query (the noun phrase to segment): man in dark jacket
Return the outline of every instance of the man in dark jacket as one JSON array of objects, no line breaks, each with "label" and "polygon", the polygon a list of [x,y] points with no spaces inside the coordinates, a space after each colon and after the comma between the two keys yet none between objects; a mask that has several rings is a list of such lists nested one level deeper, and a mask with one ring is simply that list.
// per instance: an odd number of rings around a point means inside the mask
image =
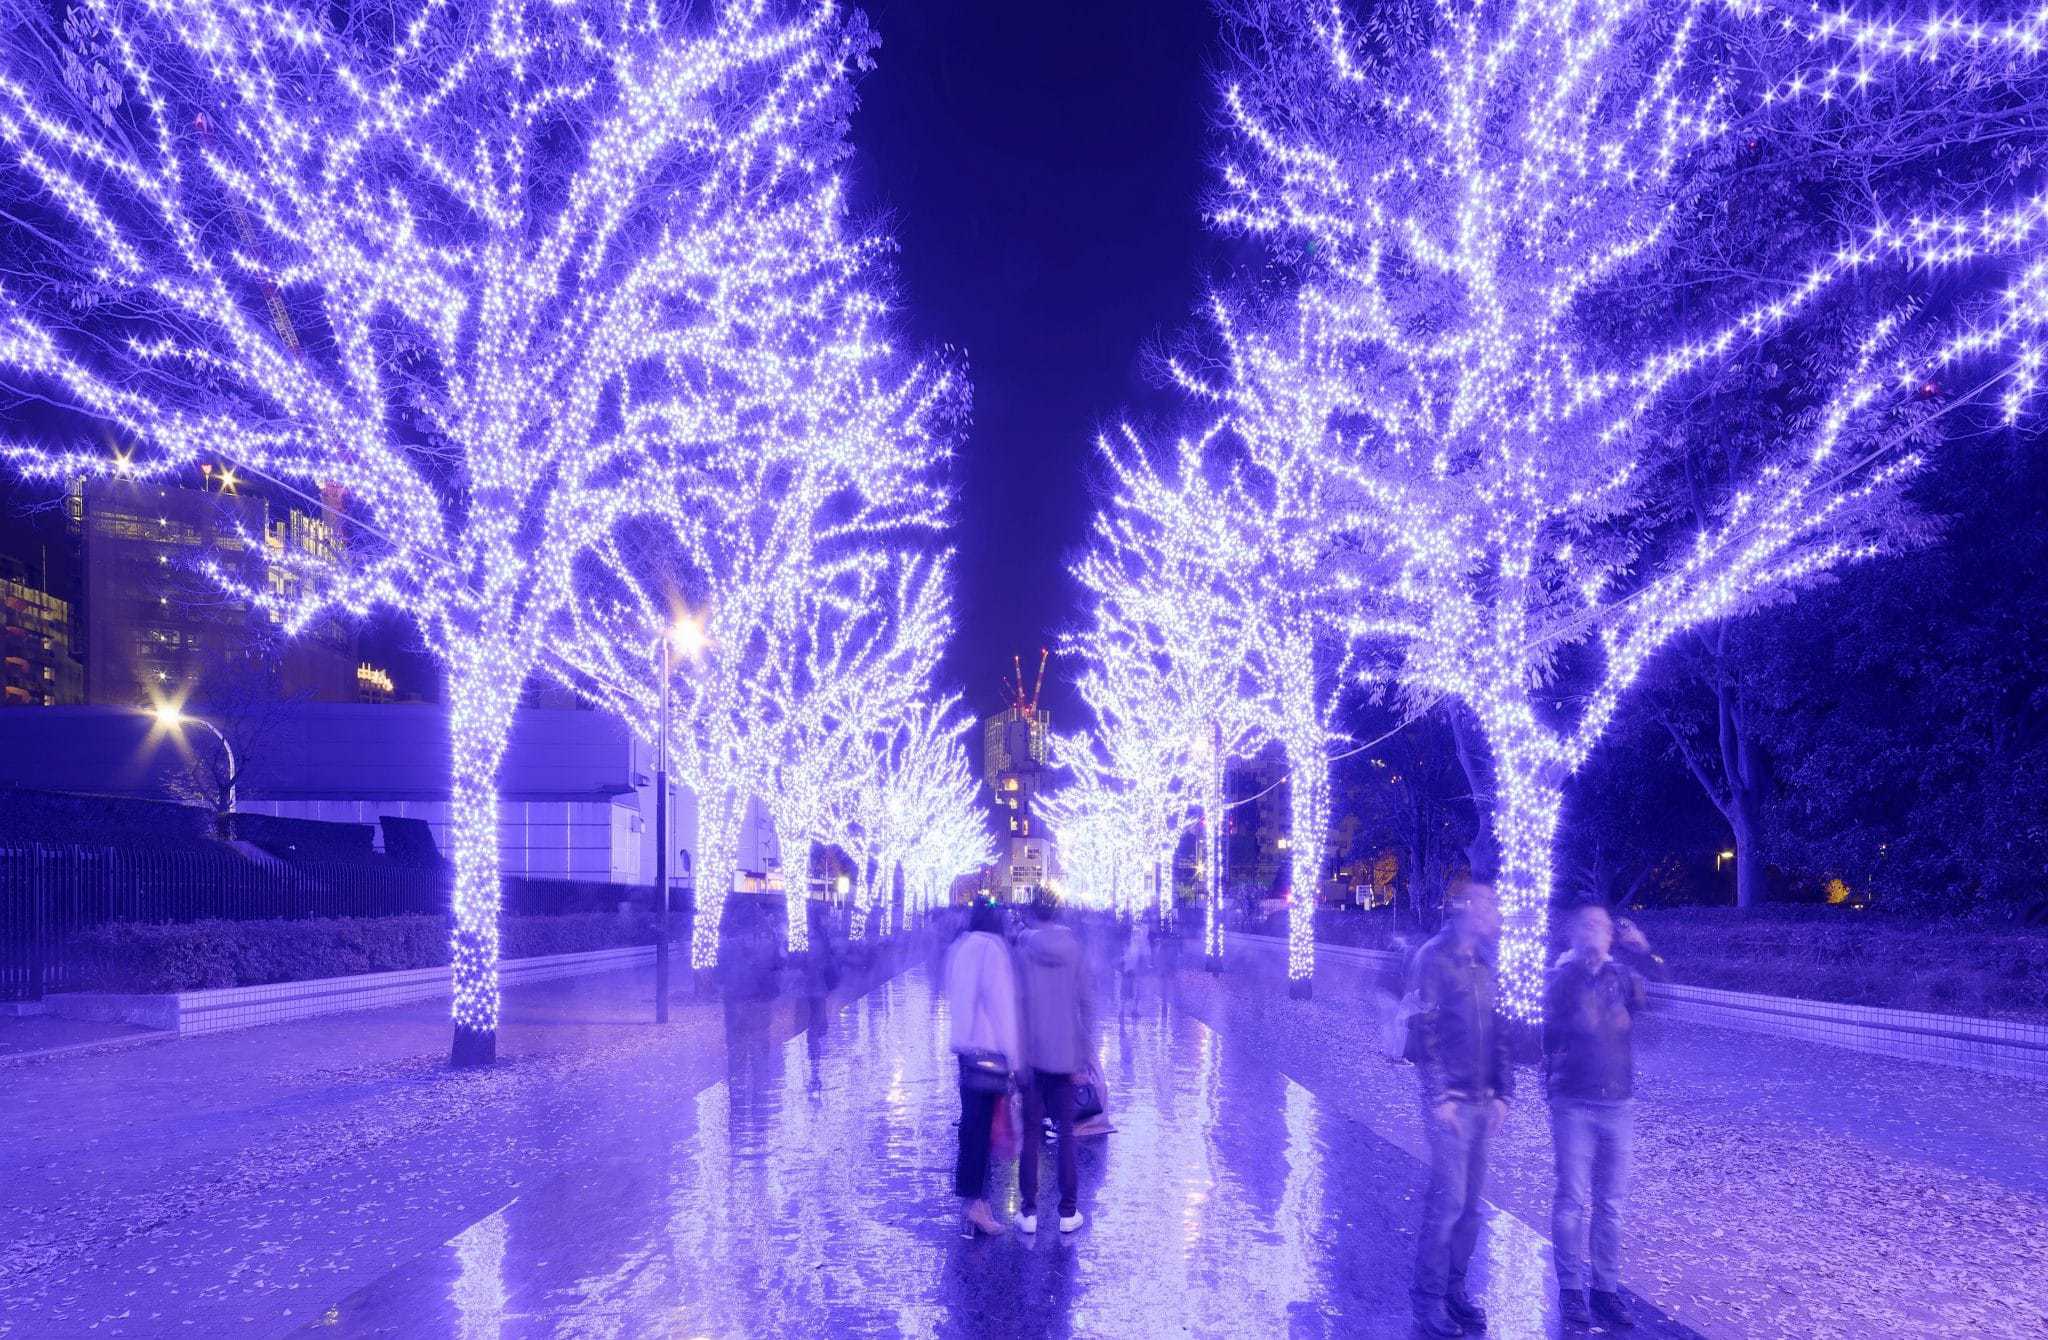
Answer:
[{"label": "man in dark jacket", "polygon": [[1046,1116],[1051,1115],[1056,1136],[1060,1231],[1068,1234],[1080,1228],[1084,1219],[1078,1209],[1078,1170],[1073,1128],[1075,1084],[1093,1068],[1093,1020],[1091,983],[1080,937],[1071,927],[1057,923],[1055,903],[1042,896],[1033,906],[1033,924],[1016,943],[1024,1055],[1028,1072],[1022,1083],[1023,1143],[1019,1160],[1020,1205],[1015,1222],[1025,1233],[1036,1233],[1040,1133]]},{"label": "man in dark jacket", "polygon": [[[1603,905],[1576,908],[1566,924],[1570,948],[1551,969],[1546,986],[1544,1041],[1545,1086],[1551,1112],[1556,1170],[1552,1231],[1561,1313],[1567,1324],[1584,1325],[1595,1320],[1616,1329],[1634,1325],[1619,1291],[1621,1213],[1633,1154],[1633,1025],[1648,1001],[1644,975],[1613,956],[1616,946],[1648,958],[1649,943],[1638,929],[1624,921],[1618,929]],[[1590,1237],[1591,1310],[1586,1303],[1588,1275],[1585,1247]]]},{"label": "man in dark jacket", "polygon": [[1410,1057],[1418,1066],[1430,1164],[1412,1293],[1418,1328],[1426,1334],[1446,1337],[1486,1328],[1486,1314],[1465,1292],[1466,1271],[1476,1244],[1489,1140],[1504,1119],[1513,1083],[1506,1033],[1496,1015],[1497,984],[1491,953],[1501,927],[1499,901],[1492,887],[1468,880],[1447,893],[1445,929],[1418,950],[1410,973]]}]

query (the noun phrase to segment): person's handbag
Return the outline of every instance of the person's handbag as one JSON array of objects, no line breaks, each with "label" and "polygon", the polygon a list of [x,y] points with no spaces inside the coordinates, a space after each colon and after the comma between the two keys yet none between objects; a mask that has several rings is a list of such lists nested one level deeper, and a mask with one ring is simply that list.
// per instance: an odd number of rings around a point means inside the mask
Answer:
[{"label": "person's handbag", "polygon": [[1005,1093],[1009,1090],[1011,1075],[1008,1058],[1002,1051],[975,1049],[961,1052],[961,1083],[964,1090],[981,1093]]},{"label": "person's handbag", "polygon": [[1100,1083],[1096,1076],[1092,1074],[1076,1084],[1074,1091],[1074,1121],[1078,1124],[1102,1115],[1105,1109]]},{"label": "person's handbag", "polygon": [[1411,990],[1396,1006],[1392,1015],[1392,1026],[1385,1035],[1386,1051],[1390,1060],[1422,1064],[1428,1060],[1427,1030],[1434,1022],[1433,1012],[1424,1005],[1419,991]]}]

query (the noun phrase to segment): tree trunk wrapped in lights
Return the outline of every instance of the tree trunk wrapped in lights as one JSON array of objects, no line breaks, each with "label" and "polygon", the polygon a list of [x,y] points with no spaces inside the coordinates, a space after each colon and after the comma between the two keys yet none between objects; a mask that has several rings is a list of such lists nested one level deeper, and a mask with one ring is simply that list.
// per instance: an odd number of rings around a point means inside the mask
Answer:
[{"label": "tree trunk wrapped in lights", "polygon": [[[776,338],[810,333],[787,312],[834,312],[878,243],[846,235],[838,181],[850,71],[864,63],[873,39],[824,0],[781,12],[750,0],[672,11],[622,0],[500,0],[472,5],[386,0],[337,7],[230,0],[124,6],[92,0],[81,7],[96,35],[89,88],[72,89],[61,37],[29,27],[0,50],[0,240],[14,277],[0,296],[0,383],[71,413],[112,451],[55,450],[10,433],[14,459],[36,474],[158,476],[221,460],[286,495],[340,497],[348,538],[339,558],[291,553],[279,581],[247,594],[293,630],[329,610],[398,609],[443,663],[454,738],[457,1061],[489,1061],[497,1024],[495,776],[522,686],[538,668],[563,660],[570,605],[627,552],[621,534],[680,526],[703,501],[682,482],[716,461],[741,422],[728,387],[757,375]],[[783,386],[777,404],[801,404],[801,386]]]},{"label": "tree trunk wrapped in lights", "polygon": [[[1418,712],[1447,699],[1467,706],[1486,737],[1504,903],[1504,1005],[1518,1019],[1538,1018],[1560,798],[1649,660],[1685,631],[1728,617],[1881,548],[1898,522],[1897,491],[1956,407],[1988,403],[2016,416],[2036,391],[2048,282],[2042,202],[2008,203],[2012,169],[1995,144],[2044,122],[2039,25],[1892,25],[1887,18],[1661,0],[1403,4],[1356,25],[1342,2],[1226,4],[1233,60],[1221,89],[1232,133],[1211,215],[1219,227],[1267,246],[1279,285],[1215,300],[1211,352],[1179,361],[1181,382],[1246,440],[1291,443],[1309,484],[1304,533],[1344,555],[1343,583],[1324,593],[1358,646]],[[1761,359],[1793,364],[1774,441],[1708,499],[1683,499],[1682,460],[1705,390]],[[1731,212],[1769,202],[1797,210],[1822,242],[1759,267],[1723,254]],[[1781,152],[1821,156],[1822,199],[1742,190],[1745,174],[1766,171]]]}]

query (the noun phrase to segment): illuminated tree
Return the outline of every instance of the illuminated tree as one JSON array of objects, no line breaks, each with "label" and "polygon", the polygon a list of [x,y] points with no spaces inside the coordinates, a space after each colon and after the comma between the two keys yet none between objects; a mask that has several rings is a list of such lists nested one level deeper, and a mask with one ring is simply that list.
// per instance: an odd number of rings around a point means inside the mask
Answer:
[{"label": "illuminated tree", "polygon": [[875,248],[846,232],[834,165],[842,149],[848,75],[872,43],[822,0],[779,20],[761,0],[733,0],[700,17],[619,0],[382,1],[338,7],[228,0],[148,5],[89,0],[75,8],[94,38],[90,72],[49,33],[17,30],[0,53],[0,141],[6,155],[0,379],[75,416],[119,455],[12,437],[16,460],[39,474],[170,472],[196,460],[226,460],[281,489],[343,497],[352,530],[344,564],[304,565],[270,606],[294,630],[326,610],[401,609],[442,662],[451,727],[456,1061],[485,1062],[495,1054],[498,881],[496,777],[523,683],[555,656],[579,584],[618,553],[621,533],[698,523],[705,490],[680,478],[718,474],[731,439],[747,434],[776,339],[846,312],[844,288]]},{"label": "illuminated tree", "polygon": [[[1111,806],[1127,826],[1128,852],[1138,872],[1150,871],[1152,905],[1160,918],[1173,915],[1173,853],[1188,821],[1189,787],[1193,772],[1188,723],[1168,691],[1166,657],[1142,632],[1122,625],[1117,609],[1097,604],[1087,627],[1064,640],[1063,652],[1083,664],[1075,686],[1092,723],[1086,731],[1051,739],[1054,767],[1094,794],[1096,810]],[[1139,893],[1124,904],[1134,912],[1146,901]]]},{"label": "illuminated tree", "polygon": [[913,850],[923,823],[946,803],[946,795],[967,765],[959,736],[971,724],[954,717],[957,697],[934,703],[912,703],[892,720],[872,721],[863,742],[867,765],[843,793],[838,808],[839,844],[854,861],[857,887],[851,927],[851,937],[858,941],[870,935],[871,918],[881,910],[884,929],[899,867]]},{"label": "illuminated tree", "polygon": [[[1188,774],[1179,785],[1200,810],[1205,887],[1204,951],[1213,959],[1221,958],[1226,768],[1231,760],[1255,752],[1263,730],[1273,727],[1258,670],[1279,661],[1273,654],[1281,630],[1265,627],[1276,566],[1263,562],[1254,521],[1264,511],[1248,489],[1242,468],[1227,473],[1229,484],[1217,489],[1208,480],[1213,433],[1179,438],[1170,461],[1154,462],[1128,427],[1119,440],[1100,444],[1114,476],[1114,492],[1095,522],[1092,548],[1074,568],[1076,579],[1093,600],[1093,622],[1084,641],[1106,674],[1129,675],[1155,693],[1173,728]],[[1324,758],[1320,739],[1305,771],[1312,777]],[[1093,823],[1081,822],[1084,841]]]},{"label": "illuminated tree", "polygon": [[789,903],[785,948],[796,953],[808,949],[805,903],[814,848],[832,840],[832,816],[843,791],[870,781],[868,751],[880,722],[898,719],[929,693],[938,658],[951,630],[946,594],[947,564],[909,560],[893,575],[862,569],[849,589],[817,588],[804,597],[809,614],[800,635],[786,640],[775,659],[772,722],[755,746],[766,767],[764,799],[775,826]]},{"label": "illuminated tree", "polygon": [[946,721],[947,711],[933,717],[934,731],[905,753],[889,783],[890,800],[898,813],[899,844],[894,851],[903,874],[906,914],[929,913],[956,877],[987,864],[994,856],[985,812],[978,803],[979,784],[963,738],[973,727],[971,720]]},{"label": "illuminated tree", "polygon": [[[1111,778],[1098,768],[1087,768],[1041,796],[1036,802],[1047,831],[1054,840],[1058,870],[1057,889],[1064,900],[1127,917],[1134,915],[1140,894],[1138,872],[1156,856],[1133,838],[1133,825],[1127,812],[1129,792],[1121,779]],[[1054,740],[1055,757],[1074,758],[1086,745],[1063,736]]]},{"label": "illuminated tree", "polygon": [[[1312,533],[1348,536],[1362,579],[1349,624],[1415,704],[1461,699],[1481,726],[1491,753],[1506,930],[1501,961],[1506,1008],[1526,1020],[1539,1012],[1552,858],[1564,780],[1587,759],[1647,661],[1674,638],[1875,550],[1934,415],[2001,385],[2008,415],[2035,389],[2044,266],[2035,256],[2044,208],[2001,205],[1973,131],[1997,140],[2039,132],[2037,101],[2011,94],[2006,76],[2026,77],[2039,21],[1989,40],[1892,41],[1882,20],[1808,33],[1773,7],[1642,0],[1395,6],[1354,32],[1341,5],[1232,4],[1233,67],[1222,92],[1234,134],[1213,216],[1222,228],[1265,244],[1284,291],[1217,305],[1220,368],[1185,378],[1245,435],[1299,438],[1332,486],[1314,506]],[[1870,59],[1830,94],[1909,77],[1913,56],[1938,53],[1985,69],[1925,92],[1946,110],[1960,97],[1998,100],[1996,121],[1957,117],[1944,134],[1892,135],[1926,120],[1837,99],[1798,132],[1844,164],[1831,244],[1764,274],[1700,262],[1739,192],[1741,147],[1774,131],[1776,110],[1862,46]],[[1684,410],[1698,387],[1816,326],[1851,330],[1832,361],[1805,360],[1813,379],[1780,438],[1711,498],[1703,524],[1679,524],[1673,463],[1695,425]],[[1942,391],[1960,367],[2010,347],[2014,356],[1973,393]]]}]

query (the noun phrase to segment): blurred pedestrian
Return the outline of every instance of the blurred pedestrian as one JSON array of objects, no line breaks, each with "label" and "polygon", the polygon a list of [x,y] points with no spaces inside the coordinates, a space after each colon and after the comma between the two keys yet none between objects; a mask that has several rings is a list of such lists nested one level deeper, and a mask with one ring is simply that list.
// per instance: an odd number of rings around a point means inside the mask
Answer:
[{"label": "blurred pedestrian", "polygon": [[1000,1234],[1004,1229],[986,1201],[992,1126],[998,1105],[1003,1102],[1025,1064],[1019,1023],[1017,982],[1010,949],[1001,935],[1002,914],[994,904],[983,902],[973,906],[967,932],[956,940],[949,954],[946,972],[951,1047],[958,1057],[961,1110],[954,1191],[963,1201],[964,1236]]},{"label": "blurred pedestrian", "polygon": [[1043,896],[1033,904],[1033,924],[1018,943],[1025,1059],[1029,1069],[1023,1084],[1023,1129],[1026,1135],[1019,1165],[1021,1199],[1016,1221],[1026,1233],[1036,1233],[1039,1143],[1035,1137],[1046,1117],[1051,1117],[1056,1144],[1060,1231],[1068,1234],[1080,1228],[1084,1219],[1078,1208],[1078,1170],[1074,1128],[1075,1086],[1092,1072],[1093,1005],[1090,977],[1079,934],[1057,920],[1057,907],[1051,899]]},{"label": "blurred pedestrian", "polygon": [[1567,920],[1568,949],[1552,968],[1546,984],[1543,1041],[1545,1091],[1550,1105],[1556,1176],[1551,1229],[1562,1316],[1567,1324],[1628,1328],[1635,1324],[1619,1291],[1622,1211],[1631,1168],[1633,1136],[1633,1032],[1648,999],[1644,973],[1614,956],[1616,948],[1649,960],[1649,941],[1630,922],[1615,923],[1604,905],[1575,908]]},{"label": "blurred pedestrian", "polygon": [[840,944],[834,932],[833,918],[827,905],[809,900],[806,909],[808,950],[804,964],[804,989],[807,996],[820,998],[839,987],[843,970]]},{"label": "blurred pedestrian", "polygon": [[1135,989],[1136,977],[1150,968],[1151,952],[1149,929],[1135,918],[1126,928],[1121,964],[1121,978],[1124,991],[1128,994]]},{"label": "blurred pedestrian", "polygon": [[1489,1141],[1504,1121],[1513,1083],[1506,1032],[1497,1016],[1497,978],[1491,955],[1502,925],[1498,897],[1491,886],[1467,879],[1447,895],[1445,928],[1418,950],[1411,971],[1408,1056],[1418,1067],[1430,1164],[1411,1295],[1419,1331],[1443,1338],[1486,1329],[1486,1313],[1466,1292],[1466,1272],[1477,1240]]}]

